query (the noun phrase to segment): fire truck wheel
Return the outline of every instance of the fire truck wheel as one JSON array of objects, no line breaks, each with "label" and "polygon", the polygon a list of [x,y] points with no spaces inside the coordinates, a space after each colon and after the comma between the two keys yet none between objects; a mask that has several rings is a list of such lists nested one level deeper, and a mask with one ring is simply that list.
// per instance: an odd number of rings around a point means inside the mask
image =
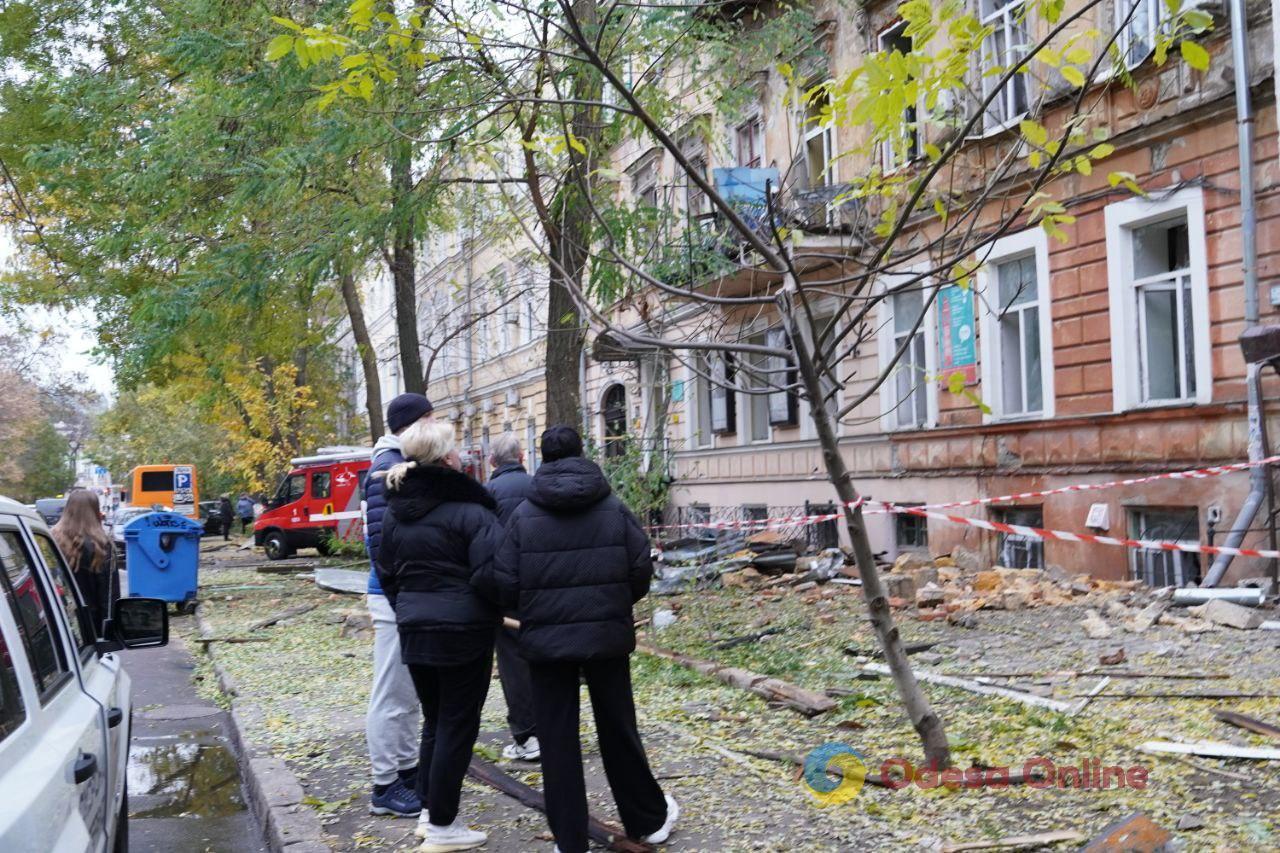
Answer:
[{"label": "fire truck wheel", "polygon": [[281,531],[272,531],[264,537],[263,546],[266,556],[272,560],[277,560],[284,559],[291,556],[292,550],[289,546],[285,534]]}]

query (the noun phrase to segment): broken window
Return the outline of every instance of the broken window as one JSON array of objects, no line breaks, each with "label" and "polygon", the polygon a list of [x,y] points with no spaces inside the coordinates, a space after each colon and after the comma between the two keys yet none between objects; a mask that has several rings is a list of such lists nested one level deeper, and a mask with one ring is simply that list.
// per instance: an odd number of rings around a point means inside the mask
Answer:
[{"label": "broken window", "polygon": [[[996,564],[1008,568],[1044,568],[1043,540],[1036,536],[1024,533],[1001,533],[999,535]],[[995,510],[996,520],[1005,524],[1038,528],[1044,528],[1043,511],[1041,507],[1010,507]]]},{"label": "broken window", "polygon": [[[1200,560],[1198,554],[1160,549],[1135,549],[1130,551],[1132,576],[1152,587],[1176,586],[1181,587],[1200,580]],[[1132,509],[1129,513],[1131,538],[1144,540],[1176,542],[1195,545],[1199,544],[1199,527],[1197,510],[1192,509]]]},{"label": "broken window", "polygon": [[[928,543],[928,519],[924,517],[907,513],[895,513],[895,534],[896,544],[899,549],[927,549]],[[899,504],[906,507],[921,505],[919,504]]]}]

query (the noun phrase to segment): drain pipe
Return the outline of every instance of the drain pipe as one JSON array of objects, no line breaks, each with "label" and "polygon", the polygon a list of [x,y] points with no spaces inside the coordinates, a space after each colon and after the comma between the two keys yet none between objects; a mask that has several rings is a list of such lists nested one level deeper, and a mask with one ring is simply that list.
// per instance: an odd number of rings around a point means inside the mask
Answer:
[{"label": "drain pipe", "polygon": [[[1250,98],[1248,36],[1245,0],[1230,0],[1232,55],[1238,135],[1243,282],[1246,332],[1241,344],[1246,349],[1248,397],[1249,461],[1262,460],[1263,436],[1261,377],[1264,360],[1249,358],[1248,334],[1260,321],[1260,297],[1257,278],[1256,211],[1253,170],[1254,117]],[[1251,468],[1249,493],[1226,537],[1225,546],[1239,547],[1270,490],[1270,474],[1264,465]],[[1232,556],[1224,554],[1217,556],[1201,586],[1217,586],[1232,562]]]},{"label": "drain pipe", "polygon": [[[1256,465],[1250,469],[1250,489],[1238,514],[1222,543],[1225,547],[1240,548],[1268,492],[1269,476],[1268,466]],[[1265,458],[1264,426],[1262,418],[1262,397],[1261,378],[1266,362],[1254,361],[1247,365],[1248,420],[1248,460],[1257,461]],[[1229,554],[1218,554],[1200,587],[1213,587],[1219,584],[1234,558]]]}]

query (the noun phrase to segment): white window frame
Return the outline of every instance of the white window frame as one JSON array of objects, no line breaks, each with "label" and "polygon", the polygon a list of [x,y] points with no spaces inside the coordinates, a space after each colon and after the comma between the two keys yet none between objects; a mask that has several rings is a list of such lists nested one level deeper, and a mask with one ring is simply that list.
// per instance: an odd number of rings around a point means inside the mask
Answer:
[{"label": "white window frame", "polygon": [[[686,427],[687,447],[692,450],[708,449],[716,447],[716,435],[711,429],[711,384],[709,379],[705,379],[696,372],[695,368],[700,368],[710,375],[710,359],[706,350],[691,350],[686,357],[693,366],[685,365],[685,389]],[[704,406],[706,410],[708,427],[704,435],[699,428],[700,413]]]},{"label": "white window frame", "polygon": [[[882,429],[887,432],[908,431],[935,427],[938,420],[937,341],[935,307],[931,305],[926,309],[920,331],[924,337],[926,377],[922,379],[926,400],[926,416],[923,424],[899,426],[897,420],[896,384],[892,375],[882,384],[878,395],[881,403]],[[894,328],[893,292],[915,276],[911,272],[885,276],[880,285],[884,297],[879,304],[877,346],[879,371],[883,373],[896,349]],[[929,288],[936,285],[927,283],[911,286]],[[927,304],[930,295],[927,289],[922,295]]]},{"label": "white window frame", "polygon": [[[813,422],[811,410],[806,394],[800,396],[797,415],[801,430],[800,435],[802,439],[817,439],[817,432]],[[816,336],[822,327],[834,317],[840,307],[836,300],[826,300],[813,303],[812,312],[818,322],[813,331]],[[835,369],[839,385],[832,406],[835,412],[839,412],[843,401],[846,376],[842,374],[839,364]],[[844,432],[843,424],[837,420],[835,426],[837,437]],[[843,326],[841,322],[833,334],[838,335]]]},{"label": "white window frame", "polygon": [[[998,64],[1003,66],[1012,64],[1012,39],[1015,34],[1025,35],[1026,40],[1030,41],[1030,22],[1024,12],[1025,0],[992,0],[992,4],[1000,4],[989,14],[982,15],[982,0],[978,0],[979,21],[984,25],[994,25],[997,31],[1004,31],[1006,42],[1006,56],[995,58]],[[1026,115],[1026,109],[1016,113],[1011,112],[1013,98],[1011,94],[1012,89],[1020,80],[1024,89],[1023,94],[1029,108],[1031,96],[1029,85],[1029,75],[1023,74],[1010,79],[998,97],[1003,103],[1005,118],[999,121],[993,119],[989,108],[983,112],[982,122],[984,134],[995,134],[1013,125]],[[985,61],[989,44],[993,45],[997,34],[993,32],[980,48],[978,61],[979,67],[979,85],[984,99],[990,92],[990,88],[999,78],[983,76],[989,66]],[[1020,25],[1017,18],[1021,13],[1023,17]]]},{"label": "white window frame", "polygon": [[[1116,47],[1127,69],[1134,69],[1146,62],[1153,53],[1157,35],[1169,20],[1165,0],[1114,0],[1113,7],[1116,36]],[[1150,46],[1140,57],[1130,57],[1134,32],[1140,33],[1148,42]],[[1126,27],[1122,24],[1129,15],[1130,9],[1139,3],[1146,3],[1145,15],[1141,10],[1135,13]],[[1194,0],[1189,3],[1184,3],[1184,7],[1198,5]]]},{"label": "white window frame", "polygon": [[[915,105],[915,127],[911,127],[904,112],[902,129],[897,140],[887,140],[881,144],[881,161],[882,171],[887,174],[908,166],[915,158],[908,157],[897,163],[897,155],[894,149],[895,143],[903,147],[902,143],[911,136],[915,137],[916,158],[922,149],[921,128],[920,118],[924,112],[922,102]],[[899,20],[880,32],[876,39],[880,52],[886,52],[888,40],[905,31],[908,23],[904,20]]]},{"label": "white window frame", "polygon": [[[984,421],[1050,419],[1055,413],[1053,338],[1048,241],[1043,228],[1035,227],[1000,239],[993,243],[983,264],[977,272],[982,318],[980,357],[983,402],[991,408],[991,412],[984,415]],[[997,268],[1001,263],[1034,253],[1037,282],[1037,302],[1041,354],[1042,408],[1039,412],[1005,413],[1002,406],[1003,354],[1000,347],[1000,300]]]},{"label": "white window frame", "polygon": [[[1112,347],[1113,405],[1115,411],[1209,403],[1212,399],[1213,384],[1210,333],[1211,320],[1207,270],[1205,209],[1202,187],[1187,187],[1159,199],[1131,198],[1104,207]],[[1136,297],[1133,284],[1133,232],[1136,228],[1175,218],[1185,216],[1188,233],[1191,300],[1193,313],[1192,334],[1196,387],[1195,396],[1173,400],[1143,401],[1139,370],[1141,361]]]},{"label": "white window frame", "polygon": [[[748,393],[744,392],[730,392],[737,393],[739,398],[737,405],[738,431],[737,429],[738,443],[743,446],[768,444],[772,443],[774,427],[769,421],[768,395]],[[762,402],[765,407],[765,438],[752,438],[752,426],[753,408]],[[750,375],[747,370],[740,366],[735,372],[735,376],[741,386],[763,389],[769,384],[766,378],[758,380]],[[764,363],[758,366],[766,371],[770,368],[770,359],[753,353],[744,352],[735,354],[737,363],[754,362],[758,359]],[[767,329],[757,329],[749,332],[744,339],[748,343],[767,345]],[[761,386],[754,385],[755,381],[761,381]]]}]

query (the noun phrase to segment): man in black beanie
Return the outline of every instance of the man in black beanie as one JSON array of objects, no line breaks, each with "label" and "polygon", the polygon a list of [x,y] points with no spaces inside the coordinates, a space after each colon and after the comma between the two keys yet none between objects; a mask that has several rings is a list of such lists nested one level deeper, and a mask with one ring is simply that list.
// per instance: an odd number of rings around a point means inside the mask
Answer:
[{"label": "man in black beanie", "polygon": [[[419,701],[407,668],[402,662],[395,614],[371,565],[367,591],[367,603],[375,633],[372,683],[366,723],[366,734],[372,767],[373,787],[370,808],[371,814],[425,818],[416,788],[421,731]],[[371,564],[376,564],[381,542],[382,521],[387,505],[385,471],[403,461],[399,435],[418,420],[432,418],[432,403],[422,394],[406,393],[393,398],[387,409],[388,433],[380,437],[375,445],[365,483],[365,543]]]},{"label": "man in black beanie", "polygon": [[635,646],[633,605],[648,592],[652,571],[649,540],[633,515],[613,493],[599,466],[582,456],[582,438],[569,426],[555,426],[542,433],[543,463],[534,476],[529,496],[511,515],[493,565],[472,580],[506,609],[517,611],[520,622],[519,651],[530,663],[535,721],[541,743],[546,813],[560,853],[585,853],[588,848],[588,815],[579,736],[579,676],[585,676],[594,711],[602,762],[623,824],[629,836],[656,844],[668,839],[680,811],[674,799],[665,795],[652,774],[637,727],[628,659]]}]

